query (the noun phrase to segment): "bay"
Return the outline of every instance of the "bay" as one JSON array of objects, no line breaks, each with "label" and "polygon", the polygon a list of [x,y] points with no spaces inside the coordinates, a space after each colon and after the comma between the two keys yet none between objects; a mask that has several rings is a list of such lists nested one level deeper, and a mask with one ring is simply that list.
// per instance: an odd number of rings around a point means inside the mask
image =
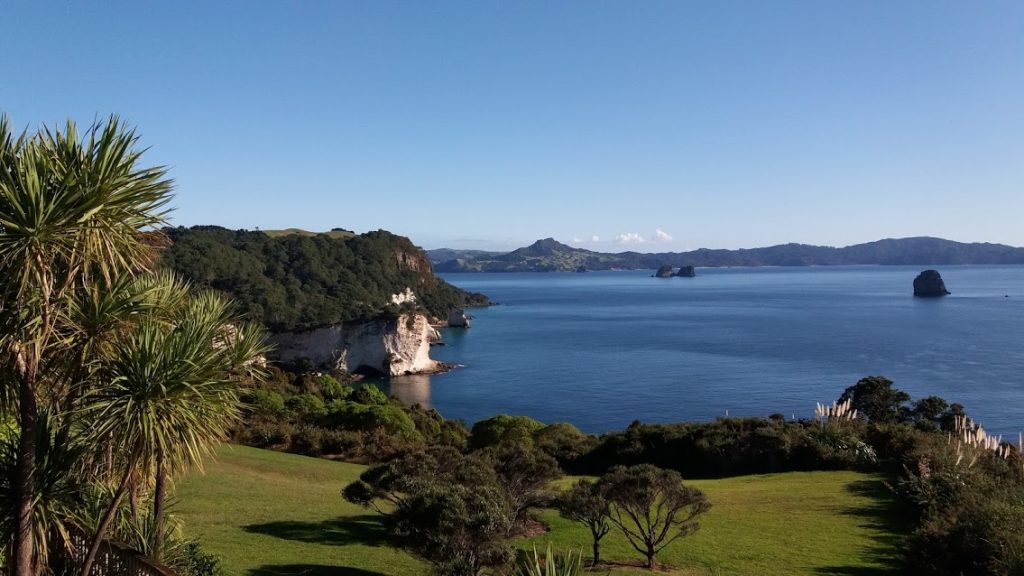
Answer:
[{"label": "bay", "polygon": [[404,401],[435,407],[446,417],[473,422],[501,413],[527,415],[545,422],[566,421],[596,433],[625,428],[633,421],[660,422],[707,420],[723,415],[811,417],[816,402],[829,403],[865,375],[885,375],[916,398],[934,394],[961,404],[992,433],[1016,436],[1024,421],[1024,266],[947,266],[940,269],[952,296],[936,299],[913,298],[912,281],[922,267],[863,267],[699,269],[697,278],[655,279],[646,271],[560,273],[448,274],[444,279],[461,288],[485,293],[500,305],[469,311],[474,317],[471,329],[443,329],[446,346],[432,348],[434,358],[461,366],[445,374],[393,378],[385,387]]}]

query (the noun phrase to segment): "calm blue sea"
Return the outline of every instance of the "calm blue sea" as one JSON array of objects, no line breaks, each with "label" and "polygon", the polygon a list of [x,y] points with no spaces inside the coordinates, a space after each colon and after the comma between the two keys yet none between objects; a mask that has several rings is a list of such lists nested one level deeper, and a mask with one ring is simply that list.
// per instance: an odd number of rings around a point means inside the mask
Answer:
[{"label": "calm blue sea", "polygon": [[526,414],[545,422],[570,421],[589,433],[621,429],[633,421],[662,422],[712,419],[726,414],[763,416],[776,412],[798,417],[811,417],[815,402],[830,402],[863,375],[883,374],[914,396],[936,395],[961,403],[993,433],[1014,434],[1024,427],[1024,266],[949,266],[939,268],[952,295],[941,299],[912,298],[912,280],[922,267],[851,267],[700,269],[697,278],[654,279],[649,272],[450,274],[445,279],[462,288],[485,293],[501,305],[469,312],[475,317],[470,330],[444,329],[447,346],[433,348],[433,357],[463,366],[446,374],[395,379],[389,389],[404,400],[433,406],[446,416],[473,422],[499,413]]}]

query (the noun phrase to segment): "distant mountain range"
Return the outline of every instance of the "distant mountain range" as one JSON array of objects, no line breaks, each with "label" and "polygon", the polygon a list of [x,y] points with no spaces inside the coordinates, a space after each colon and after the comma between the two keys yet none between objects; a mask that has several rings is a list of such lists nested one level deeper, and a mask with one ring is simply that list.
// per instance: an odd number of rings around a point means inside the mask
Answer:
[{"label": "distant mountain range", "polygon": [[898,265],[1017,264],[1024,264],[1024,248],[988,243],[963,243],[932,237],[914,237],[898,239],[887,239],[839,248],[799,244],[788,244],[759,248],[730,250],[704,248],[687,252],[643,253],[636,252],[604,253],[573,247],[548,238],[508,253],[445,249],[427,250],[436,272],[565,272],[583,270],[656,269],[664,265],[679,267],[688,265],[708,267],[755,266]]}]

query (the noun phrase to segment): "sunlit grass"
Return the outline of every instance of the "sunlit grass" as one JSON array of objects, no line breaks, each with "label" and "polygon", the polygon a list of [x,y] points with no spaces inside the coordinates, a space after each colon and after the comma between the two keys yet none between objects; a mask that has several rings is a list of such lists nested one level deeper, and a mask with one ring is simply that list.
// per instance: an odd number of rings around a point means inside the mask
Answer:
[{"label": "sunlit grass", "polygon": [[355,235],[353,232],[341,230],[333,230],[326,232],[314,232],[296,228],[287,228],[289,229],[269,230],[262,230],[263,233],[271,237],[280,237],[294,235],[311,237],[320,235],[322,234],[332,238],[348,238]]},{"label": "sunlit grass", "polygon": [[[196,474],[180,482],[178,511],[191,535],[200,538],[205,548],[221,557],[228,575],[266,575],[305,574],[309,576],[345,575],[354,576],[426,574],[424,566],[389,543],[376,516],[341,499],[340,490],[365,468],[356,465],[233,446],[221,450],[219,460],[207,466],[206,475]],[[808,472],[697,481],[691,483],[706,491],[713,504],[698,533],[675,543],[658,558],[677,574],[754,575],[889,574],[897,536],[890,520],[889,501],[878,477],[850,472]],[[581,550],[588,557],[591,539],[587,529],[562,519],[550,510],[541,515],[552,531],[520,544],[527,547]],[[614,561],[637,561],[641,558],[614,532],[603,540],[602,557]],[[646,574],[647,570],[613,567],[611,574]]]}]

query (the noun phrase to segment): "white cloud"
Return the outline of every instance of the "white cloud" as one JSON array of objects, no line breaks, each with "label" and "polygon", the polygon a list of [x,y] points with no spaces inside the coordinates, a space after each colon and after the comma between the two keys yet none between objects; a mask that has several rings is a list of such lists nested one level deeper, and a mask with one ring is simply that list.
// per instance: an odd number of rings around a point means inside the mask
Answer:
[{"label": "white cloud", "polygon": [[639,244],[645,242],[645,239],[637,233],[625,233],[617,236],[615,240],[617,244]]},{"label": "white cloud", "polygon": [[594,235],[591,237],[591,241],[597,243],[595,242],[600,242],[600,238],[598,235]]},{"label": "white cloud", "polygon": [[582,243],[584,242],[581,238],[575,237],[572,240],[573,243]]},{"label": "white cloud", "polygon": [[659,243],[668,243],[673,241],[673,237],[667,233],[660,229],[656,229],[653,241]]}]

